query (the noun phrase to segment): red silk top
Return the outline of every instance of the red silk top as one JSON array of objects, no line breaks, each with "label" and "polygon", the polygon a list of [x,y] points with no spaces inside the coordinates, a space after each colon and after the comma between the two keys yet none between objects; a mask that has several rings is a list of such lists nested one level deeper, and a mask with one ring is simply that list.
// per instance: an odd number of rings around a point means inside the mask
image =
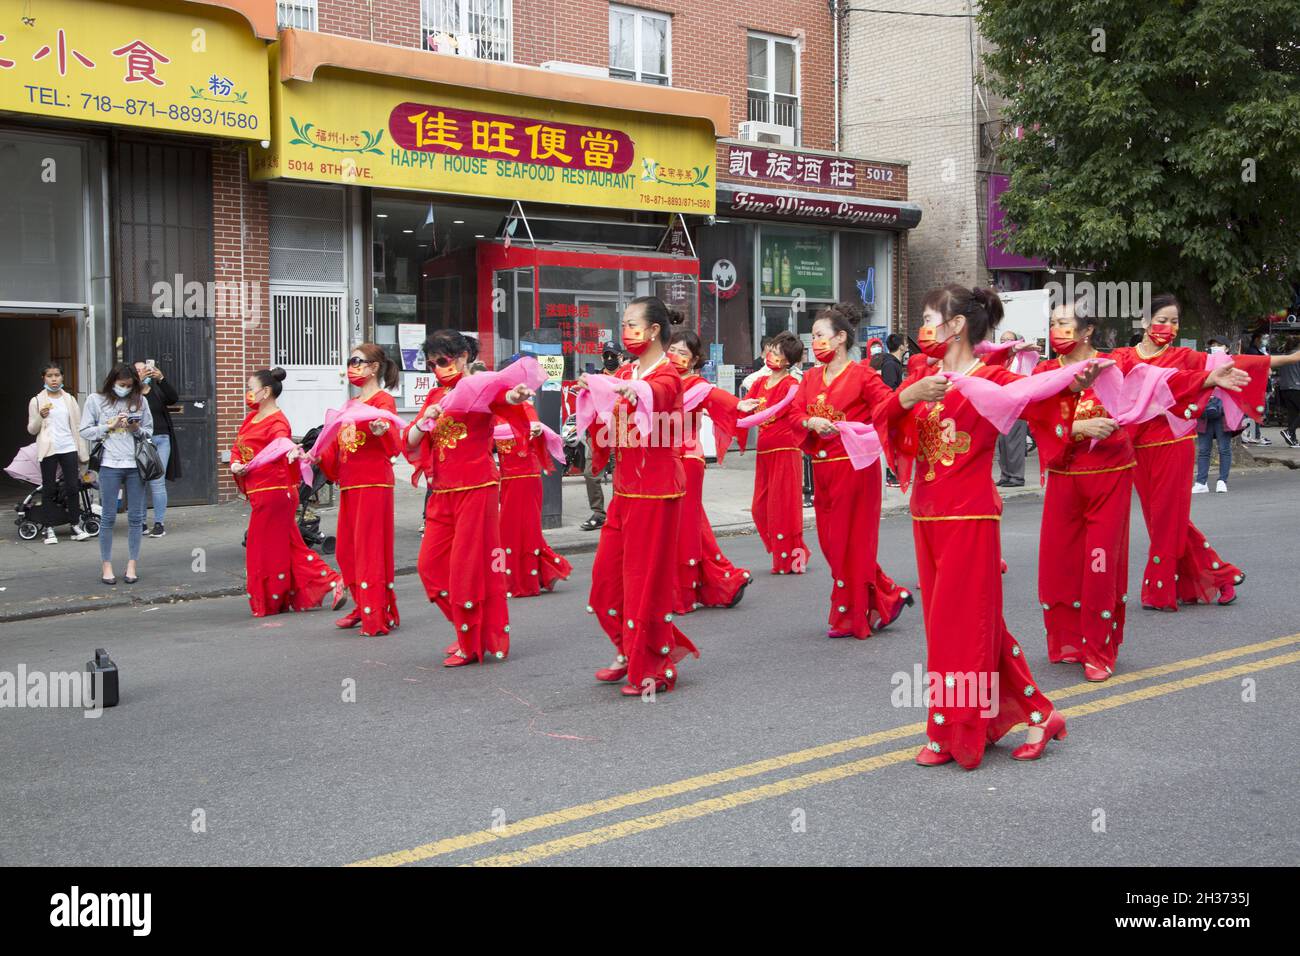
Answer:
[{"label": "red silk top", "polygon": [[[827,366],[819,366],[808,371],[799,384],[800,389],[790,407],[796,410],[795,423],[814,416],[833,421],[853,421],[871,423],[875,414],[895,394],[874,369],[850,361],[836,377],[827,382]],[[800,428],[799,445],[815,460],[831,460],[848,457],[838,433],[825,439],[813,431]]]},{"label": "red silk top", "polygon": [[[349,423],[340,428],[334,441],[323,450],[320,465],[326,476],[343,490],[355,487],[394,485],[394,477],[391,459],[401,453],[401,430],[392,424],[381,437],[371,433],[369,421],[358,424]],[[364,404],[396,413],[396,404],[391,394],[381,389]]]},{"label": "red silk top", "polygon": [[[999,518],[1002,512],[1002,502],[991,477],[998,432],[955,387],[938,402],[921,402],[909,410],[902,407],[901,392],[925,375],[936,373],[940,366],[932,366],[921,375],[910,375],[886,401],[877,417],[877,429],[889,436],[885,445],[904,490],[912,482],[911,513],[919,521],[940,518]],[[1044,431],[1060,439],[1068,437],[1067,427],[1073,420],[1075,394],[1067,390],[1056,396],[1027,405],[1020,417],[1037,430]],[[980,365],[971,375],[1005,385],[1022,377],[999,366]]]},{"label": "red silk top", "polygon": [[[652,393],[652,435],[642,436],[635,424],[632,405],[621,397],[615,405],[612,427],[596,422],[591,426],[593,471],[599,473],[608,461],[611,451],[615,456],[614,493],[630,497],[665,498],[679,497],[685,493],[685,476],[681,456],[683,431],[682,380],[677,370],[665,357],[641,379],[649,385]],[[631,363],[620,368],[612,377],[630,381],[638,364]]]},{"label": "red silk top", "polygon": [[[804,416],[795,398],[783,413],[769,419],[758,426],[757,452],[762,452],[780,449],[798,449],[802,436],[798,423]],[[785,398],[790,391],[799,387],[800,381],[788,374],[773,387],[769,377],[761,377],[750,388],[746,398],[759,400],[759,407],[749,414],[754,414],[778,403]]]},{"label": "red silk top", "polygon": [[[278,410],[260,421],[253,422],[258,410],[251,411],[240,425],[231,450],[231,462],[246,463],[277,438],[291,438],[291,428],[283,412]],[[276,488],[296,489],[301,481],[298,465],[285,459],[263,465],[249,475],[235,475],[236,484],[246,495],[252,492]]]},{"label": "red silk top", "polygon": [[[1170,346],[1150,358],[1143,358],[1134,346],[1114,349],[1108,357],[1114,360],[1121,371],[1125,373],[1137,364],[1146,363],[1163,368],[1173,368],[1200,375],[1176,375],[1168,382],[1177,402],[1173,412],[1189,419],[1201,417],[1212,392],[1204,388],[1206,353],[1183,347]],[[1251,381],[1236,398],[1247,415],[1261,417],[1269,378],[1269,360],[1267,356],[1244,356],[1233,356],[1233,365],[1251,375]],[[1129,427],[1135,447],[1163,444],[1176,440],[1165,418],[1162,414],[1140,425]]]},{"label": "red silk top", "polygon": [[[495,440],[495,447],[502,477],[536,476],[545,471],[550,472],[548,457],[543,436],[539,434],[536,438],[530,438],[522,441],[514,435],[508,440]],[[528,420],[530,426],[539,421],[535,408],[530,402],[520,406]],[[495,424],[509,424],[500,419],[496,419]]]},{"label": "red silk top", "polygon": [[[682,446],[682,457],[704,458],[699,446],[698,437],[702,424],[703,415],[707,412],[713,425],[715,452],[718,462],[722,461],[736,431],[737,408],[739,401],[737,397],[715,386],[691,412],[684,412],[685,425]],[[706,380],[697,374],[692,373],[682,379],[683,397],[689,389]]]},{"label": "red silk top", "polygon": [[[1119,427],[1108,437],[1093,444],[1092,439],[1073,435],[1072,422],[1096,418],[1113,417],[1090,387],[1081,392],[1073,402],[1074,409],[1071,415],[1065,410],[1072,399],[1061,398],[1061,418],[1066,427],[1064,435],[1057,437],[1053,429],[1034,428],[1034,438],[1039,450],[1040,470],[1068,474],[1080,474],[1104,472],[1133,466],[1135,461],[1132,441],[1127,429]],[[1034,369],[1034,374],[1051,371],[1061,367],[1059,359],[1055,358],[1038,363]]]},{"label": "red silk top", "polygon": [[[518,440],[527,440],[528,420],[521,406],[512,405],[504,399],[508,391],[504,386],[485,412],[441,414],[430,432],[419,432],[422,438],[413,450],[407,441],[414,422],[403,431],[402,442],[406,457],[426,479],[427,484],[436,492],[463,491],[498,483],[499,473],[491,454],[494,441],[493,433],[497,418],[510,425]],[[452,390],[439,385],[428,393],[422,410],[445,399]]]}]

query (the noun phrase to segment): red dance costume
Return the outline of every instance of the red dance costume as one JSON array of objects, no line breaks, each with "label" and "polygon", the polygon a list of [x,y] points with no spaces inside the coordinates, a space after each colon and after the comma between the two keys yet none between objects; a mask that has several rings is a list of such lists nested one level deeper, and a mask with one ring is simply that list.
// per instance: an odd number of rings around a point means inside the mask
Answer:
[{"label": "red dance costume", "polygon": [[[375,436],[367,423],[343,425],[334,441],[322,451],[320,465],[326,476],[340,487],[340,502],[337,526],[336,559],[355,606],[347,617],[360,621],[363,636],[383,635],[400,624],[394,586],[394,476],[391,459],[401,453],[399,428],[391,426],[382,436]],[[392,395],[381,389],[364,404],[395,413],[397,409]]]},{"label": "red dance costume", "polygon": [[[319,605],[341,576],[304,544],[296,522],[300,478],[298,466],[283,460],[262,466],[247,476],[235,476],[236,483],[249,500],[251,510],[246,541],[246,571],[249,602],[254,618],[288,611],[308,610]],[[278,410],[260,421],[254,421],[257,411],[250,413],[241,424],[231,451],[231,460],[246,463],[276,438],[291,438],[290,425],[282,412]]]},{"label": "red dance costume", "polygon": [[[909,591],[896,585],[877,563],[877,555],[882,496],[882,472],[879,460],[863,470],[854,470],[838,434],[826,439],[810,430],[803,430],[799,446],[812,457],[814,502],[818,541],[832,573],[828,634],[834,637],[852,636],[861,640],[894,621],[911,598]],[[826,381],[827,366],[817,366],[805,373],[791,407],[795,422],[816,416],[831,421],[872,422],[872,416],[895,394],[872,368],[850,361],[833,380]]]},{"label": "red dance costume", "polygon": [[[992,465],[998,432],[955,388],[936,403],[923,402],[905,411],[898,397],[905,388],[939,368],[935,366],[909,377],[885,402],[877,427],[888,431],[887,447],[904,490],[914,480],[911,509],[927,645],[927,671],[942,678],[940,702],[929,708],[927,731],[931,751],[948,753],[969,770],[980,764],[986,745],[997,741],[1022,720],[1037,725],[1048,719],[1054,707],[1037,686],[1019,645],[1008,631],[1002,615],[1002,566],[999,527],[1003,503],[993,484]],[[1073,395],[1066,394],[1029,405],[1021,415],[1038,429],[1064,428],[1073,415]],[[1002,368],[981,365],[971,374],[1004,385],[1020,377]],[[1062,416],[1062,399],[1069,414]]]},{"label": "red dance costume", "polygon": [[[459,649],[467,661],[506,658],[510,648],[506,577],[501,557],[499,513],[499,474],[491,455],[496,415],[510,425],[519,441],[528,438],[528,421],[521,407],[507,403],[504,387],[486,412],[441,414],[430,432],[420,432],[421,439],[413,450],[407,442],[413,423],[402,434],[406,455],[431,488],[425,512],[425,530],[416,568],[430,601],[436,604],[453,626]],[[429,392],[423,407],[441,402],[455,385],[450,388],[439,385]]]},{"label": "red dance costume", "polygon": [[[1180,600],[1186,603],[1209,602],[1244,579],[1243,571],[1219,557],[1203,534],[1190,522],[1191,490],[1195,453],[1195,431],[1176,439],[1163,415],[1129,429],[1136,455],[1135,483],[1150,541],[1148,559],[1143,575],[1142,606],[1176,612]],[[1134,347],[1118,348],[1109,355],[1125,373],[1139,362],[1196,373],[1205,372],[1206,354],[1188,348],[1169,346],[1149,359],[1143,358]],[[1251,382],[1236,398],[1244,410],[1253,416],[1262,412],[1269,374],[1268,356],[1233,356],[1233,364],[1251,375]],[[1204,375],[1171,377],[1169,384],[1185,418],[1195,418],[1202,414],[1211,394],[1203,388]]]},{"label": "red dance costume", "polygon": [[[809,552],[803,538],[802,453],[797,435],[798,423],[803,416],[798,405],[792,402],[783,413],[760,424],[758,430],[755,482],[751,513],[764,546],[772,558],[772,574],[801,573],[806,569]],[[759,378],[750,389],[746,398],[758,400],[759,405],[754,414],[780,402],[790,391],[799,388],[799,381],[788,374],[773,387],[767,377]]]},{"label": "red dance costume", "polygon": [[[588,611],[595,614],[626,668],[628,689],[643,690],[649,681],[672,690],[678,675],[677,661],[689,654],[700,656],[694,644],[672,623],[679,527],[686,485],[679,442],[660,440],[670,435],[681,436],[682,384],[679,374],[665,356],[643,378],[652,391],[652,415],[657,435],[642,436],[633,420],[631,404],[620,398],[615,406],[612,426],[592,425],[593,472],[600,473],[612,452],[616,457],[613,498],[601,533],[593,567]],[[615,378],[632,379],[636,363],[618,369]]]},{"label": "red dance costume", "polygon": [[[750,571],[734,565],[726,558],[717,542],[702,501],[702,494],[706,463],[698,442],[703,416],[707,411],[712,423],[718,462],[722,461],[735,431],[738,398],[714,387],[699,405],[684,414],[683,440],[681,449],[685,480],[685,493],[681,506],[681,519],[678,531],[677,589],[673,613],[686,614],[698,607],[729,607],[736,601],[739,593],[750,581]],[[682,378],[683,391],[706,381],[696,373]]]},{"label": "red dance costume", "polygon": [[[1136,465],[1131,437],[1123,427],[1095,443],[1082,436],[1072,436],[1072,422],[1111,416],[1091,388],[1085,390],[1075,399],[1060,399],[1060,421],[1045,429],[1041,419],[1033,422],[1040,463],[1048,477],[1041,523],[1039,562],[1039,597],[1043,610],[1049,658],[1053,662],[1082,663],[1113,674],[1124,632],[1127,591],[1131,489]],[[1060,361],[1055,359],[1037,364],[1035,374],[1060,368]]]},{"label": "red dance costume", "polygon": [[[508,581],[508,597],[536,596],[543,590],[552,591],[557,582],[568,578],[572,571],[571,564],[563,557],[555,553],[547,543],[542,532],[543,472],[549,473],[553,469],[543,436],[524,441],[513,438],[495,443],[501,474],[500,513],[501,543],[505,550],[505,569]],[[538,421],[536,412],[530,403],[522,407],[530,423]]]}]

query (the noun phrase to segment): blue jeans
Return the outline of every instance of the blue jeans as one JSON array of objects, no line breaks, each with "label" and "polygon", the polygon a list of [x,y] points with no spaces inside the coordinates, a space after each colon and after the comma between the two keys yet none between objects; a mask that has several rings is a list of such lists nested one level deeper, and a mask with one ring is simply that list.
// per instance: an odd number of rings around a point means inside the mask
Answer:
[{"label": "blue jeans", "polygon": [[124,486],[127,504],[128,558],[133,561],[138,559],[142,537],[145,508],[145,487],[136,468],[101,467],[98,473],[102,506],[101,527],[98,537],[102,561],[109,562],[112,557],[113,531],[117,516],[117,502],[119,491]]},{"label": "blue jeans", "polygon": [[1221,417],[1206,423],[1206,430],[1197,435],[1197,464],[1195,481],[1199,484],[1207,484],[1212,443],[1217,439],[1220,457],[1219,470],[1219,480],[1226,482],[1230,471],[1232,459],[1231,441],[1232,437],[1226,430],[1224,419]]},{"label": "blue jeans", "polygon": [[[165,524],[165,518],[168,500],[165,475],[170,456],[170,435],[160,435],[156,434],[152,436],[152,441],[159,453],[163,466],[164,476],[149,482],[149,490],[155,515],[154,520],[160,524]],[[147,507],[143,513],[143,520],[147,524]]]}]

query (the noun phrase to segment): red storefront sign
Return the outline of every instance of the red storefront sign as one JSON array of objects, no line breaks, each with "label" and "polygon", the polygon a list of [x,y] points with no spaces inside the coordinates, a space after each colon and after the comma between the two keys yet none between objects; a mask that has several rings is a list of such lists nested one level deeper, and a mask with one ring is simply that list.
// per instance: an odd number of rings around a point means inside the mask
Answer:
[{"label": "red storefront sign", "polygon": [[621,131],[590,126],[546,122],[535,119],[469,111],[413,102],[404,102],[395,107],[389,117],[389,130],[396,144],[404,149],[480,159],[502,159],[533,164],[616,173],[626,172],[633,163],[634,145],[629,135]]},{"label": "red storefront sign", "polygon": [[738,190],[731,195],[728,211],[770,218],[782,218],[840,223],[859,226],[873,225],[896,226],[900,224],[900,208],[836,199],[817,199],[788,194],[777,194]]},{"label": "red storefront sign", "polygon": [[888,183],[894,181],[896,170],[887,167],[861,163],[848,159],[759,147],[728,145],[728,175],[776,183],[838,189],[855,189],[861,181]]}]

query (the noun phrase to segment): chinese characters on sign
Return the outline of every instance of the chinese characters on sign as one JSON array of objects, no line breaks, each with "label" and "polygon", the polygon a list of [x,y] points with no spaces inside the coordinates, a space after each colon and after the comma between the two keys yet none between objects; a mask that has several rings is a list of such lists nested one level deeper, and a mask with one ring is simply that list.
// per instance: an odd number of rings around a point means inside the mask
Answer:
[{"label": "chinese characters on sign", "polygon": [[887,167],[860,163],[847,159],[770,149],[736,145],[727,145],[728,174],[732,176],[790,185],[852,190],[864,181],[887,183],[894,182],[895,170]]},{"label": "chinese characters on sign", "polygon": [[625,173],[632,166],[634,147],[631,138],[621,131],[469,111],[404,101],[389,116],[389,130],[395,142],[404,149],[486,159],[506,159],[526,163],[614,173]]},{"label": "chinese characters on sign", "polygon": [[[564,354],[590,354],[597,355],[601,353],[608,338],[608,330],[599,322],[579,321],[562,319],[557,323],[562,340]],[[587,305],[575,306],[547,306],[546,316],[566,314],[584,318],[589,317],[589,309]],[[560,310],[553,313],[552,309]]]}]

